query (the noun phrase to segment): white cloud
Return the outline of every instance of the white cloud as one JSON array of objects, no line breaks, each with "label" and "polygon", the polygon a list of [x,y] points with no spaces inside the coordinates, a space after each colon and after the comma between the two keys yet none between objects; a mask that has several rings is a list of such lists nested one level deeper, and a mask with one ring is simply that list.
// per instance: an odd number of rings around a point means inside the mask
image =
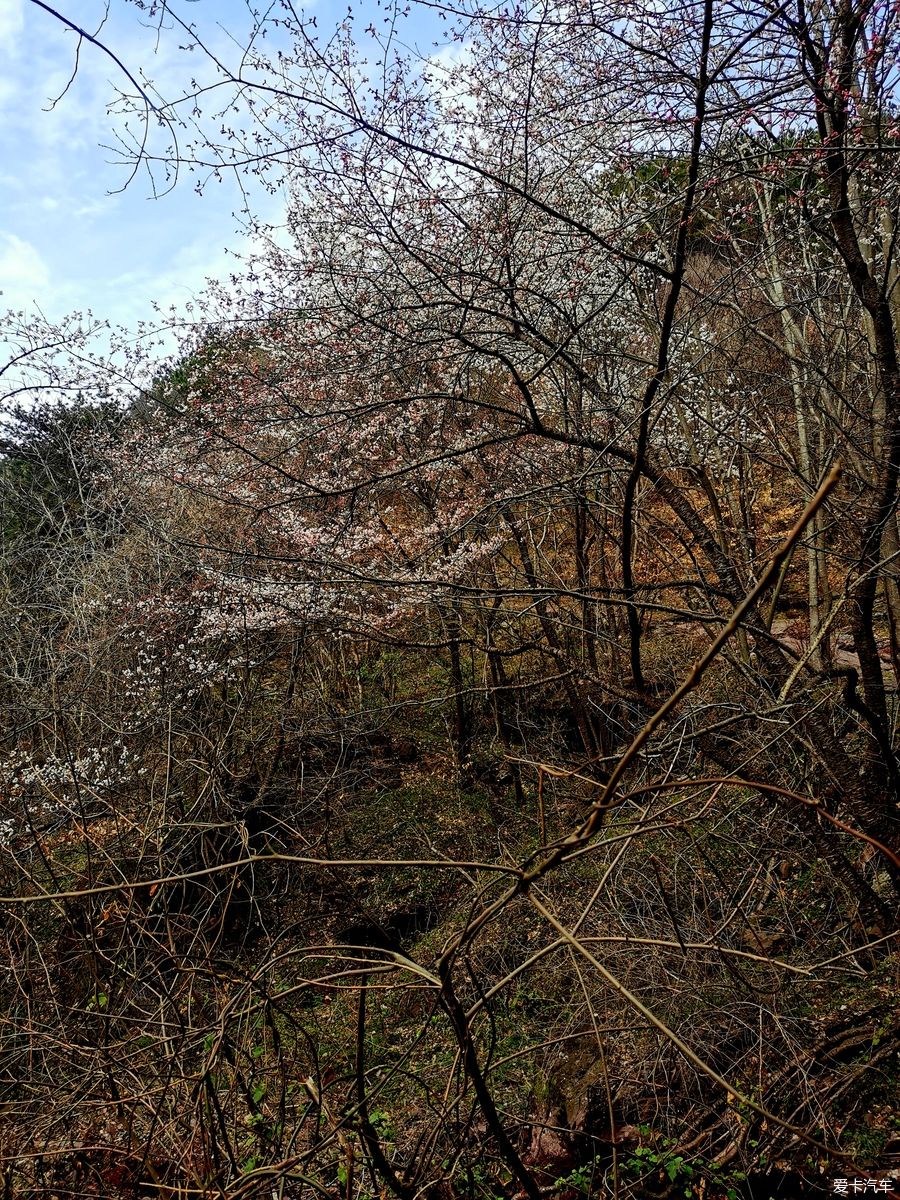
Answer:
[{"label": "white cloud", "polygon": [[[107,108],[118,90],[134,90],[112,61],[97,47],[82,44],[76,77],[65,91],[75,64],[76,37],[57,20],[25,0],[0,0],[0,165],[3,212],[0,225],[0,309],[38,306],[53,320],[68,310],[92,308],[104,317],[130,324],[152,316],[151,300],[183,309],[205,291],[206,277],[227,278],[241,267],[222,247],[248,251],[247,240],[235,231],[234,213],[244,200],[229,176],[221,186],[210,183],[200,200],[186,176],[166,199],[150,205],[147,173],[140,172],[123,194],[118,191],[129,175],[116,160],[116,136],[123,133],[124,118]],[[113,4],[104,24],[105,0],[70,0],[55,7],[77,9],[79,23],[99,35],[139,78],[144,71],[165,98],[177,97],[195,75],[201,86],[215,81],[213,65],[199,54],[187,56],[179,50],[184,33],[163,23],[158,44],[132,4]],[[246,0],[209,0],[196,6],[197,23],[212,48],[226,58],[236,55],[247,20]],[[150,153],[164,153],[169,135],[152,123]],[[264,211],[269,198],[261,189],[253,204]],[[195,7],[185,2],[182,11],[193,21]],[[53,108],[47,99],[66,92]]]},{"label": "white cloud", "polygon": [[11,232],[0,232],[0,290],[4,307],[11,306],[16,308],[29,306],[47,290],[50,280],[50,274],[47,266],[37,249],[30,243]]},{"label": "white cloud", "polygon": [[0,0],[0,51],[11,52],[16,48],[24,27],[24,0]]},{"label": "white cloud", "polygon": [[91,200],[75,208],[71,213],[72,218],[92,218],[109,215],[116,204],[116,198],[105,195]]}]

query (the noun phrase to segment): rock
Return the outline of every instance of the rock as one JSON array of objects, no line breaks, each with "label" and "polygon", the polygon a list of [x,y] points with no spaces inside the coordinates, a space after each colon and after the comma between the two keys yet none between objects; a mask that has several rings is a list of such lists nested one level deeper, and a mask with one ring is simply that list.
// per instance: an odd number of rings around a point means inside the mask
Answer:
[{"label": "rock", "polygon": [[611,1128],[603,1065],[594,1034],[586,1033],[582,1036],[562,1044],[553,1051],[533,1088],[531,1134],[523,1159],[530,1168],[556,1178],[568,1172],[573,1166],[597,1154],[597,1143],[618,1143],[627,1140],[626,1132],[631,1127],[615,1125]]}]

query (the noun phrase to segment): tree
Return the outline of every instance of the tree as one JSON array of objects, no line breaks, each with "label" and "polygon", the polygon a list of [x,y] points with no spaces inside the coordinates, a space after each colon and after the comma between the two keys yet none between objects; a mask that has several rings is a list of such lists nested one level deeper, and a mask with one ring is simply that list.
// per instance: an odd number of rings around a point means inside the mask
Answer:
[{"label": "tree", "polygon": [[[130,1024],[159,1000],[162,1043],[177,1026],[178,1101],[151,1107],[192,1187],[288,1185],[469,1195],[503,1186],[535,1197],[591,1164],[616,1192],[654,1163],[673,1184],[700,1172],[711,1187],[803,1143],[837,1162],[862,1153],[854,1132],[832,1133],[845,1092],[861,1108],[873,1095],[834,1074],[848,1031],[819,980],[853,962],[851,1043],[896,1053],[895,1022],[885,1035],[881,948],[896,934],[898,769],[894,749],[896,646],[897,325],[892,98],[896,14],[873,7],[740,7],[703,0],[661,12],[613,3],[452,12],[456,55],[416,61],[399,48],[400,13],[370,35],[373,63],[349,20],[326,41],[287,8],[275,17],[276,54],[255,38],[237,72],[216,61],[235,122],[180,160],[214,170],[251,170],[290,192],[290,246],[256,228],[265,248],[247,296],[219,294],[219,315],[147,392],[146,414],[106,456],[112,496],[130,492],[139,521],[118,543],[123,620],[104,655],[106,680],[140,677],[119,710],[155,780],[121,802],[144,839],[122,834],[128,893],[149,896],[119,937],[136,963],[160,948],[196,991],[171,983],[171,968],[112,995],[101,908],[73,926],[91,947],[92,1022],[133,1046]],[[254,882],[268,867],[274,829],[283,859],[366,892],[376,871],[413,872],[413,894],[454,896],[437,945],[398,910],[332,929],[330,945],[292,940]],[[379,779],[373,748],[412,730],[422,756],[439,752],[422,710],[445,715],[457,788],[389,856],[365,806]],[[233,995],[210,964],[228,942],[241,888],[272,942],[229,965]],[[667,1130],[635,1134],[651,1110],[632,1084],[637,1063],[675,1102]],[[411,987],[424,989],[427,1012],[395,1055],[372,996],[407,1033]],[[523,1047],[512,1036],[529,985],[551,1033]],[[475,816],[491,754],[510,768],[493,790],[505,820]],[[142,1096],[156,1095],[170,1060],[150,1049],[140,1060]],[[263,833],[257,818],[293,768],[296,788]],[[337,1015],[304,1015],[295,997],[331,988]],[[90,878],[75,890],[95,902],[122,884]],[[443,836],[452,802],[465,806],[465,831]],[[206,1025],[183,1018],[193,1004],[211,1014]],[[553,988],[551,966],[578,1003]],[[282,1052],[288,1027],[302,1052]]]},{"label": "tree", "polygon": [[[629,659],[638,694],[645,689],[634,545],[643,479],[705,558],[704,577],[735,603],[755,568],[727,548],[725,521],[741,522],[729,484],[708,472],[693,496],[678,480],[684,458],[665,431],[681,421],[673,373],[677,356],[698,347],[696,304],[708,304],[712,316],[698,343],[712,369],[690,380],[714,428],[735,394],[719,382],[715,324],[733,319],[734,299],[758,288],[743,255],[773,254],[772,197],[808,215],[808,232],[823,246],[817,270],[829,273],[843,304],[870,326],[876,374],[865,382],[883,397],[872,416],[876,488],[860,477],[854,507],[856,575],[845,579],[864,700],[847,691],[850,706],[868,727],[865,778],[831,739],[826,766],[872,836],[893,839],[896,773],[874,618],[882,537],[893,503],[891,366],[890,244],[866,265],[859,243],[874,231],[860,188],[890,204],[893,191],[880,166],[892,125],[885,107],[891,79],[881,48],[892,34],[878,13],[870,30],[842,8],[814,36],[799,18],[761,10],[749,29],[744,14],[686,6],[671,17],[683,33],[675,50],[669,28],[614,10],[536,12],[500,22],[472,11],[457,32],[466,52],[443,78],[429,62],[416,71],[384,45],[383,82],[374,86],[347,27],[323,50],[307,25],[296,28],[296,49],[273,64],[257,56],[242,77],[222,76],[265,107],[266,128],[244,143],[238,127],[202,161],[288,174],[297,202],[293,224],[299,258],[272,247],[285,296],[265,303],[305,313],[304,335],[334,362],[353,360],[355,374],[390,369],[395,359],[439,362],[444,378],[426,384],[438,430],[448,403],[487,413],[489,436],[534,438],[610,464],[622,472],[621,579],[629,632]],[[693,232],[727,187],[733,194],[742,253],[728,252],[729,218],[720,212],[718,279],[712,290],[697,279]],[[757,653],[776,690],[791,671],[765,638]],[[419,384],[406,379],[387,402],[396,411],[419,398]],[[801,420],[801,470],[814,490],[805,426]],[[776,341],[793,340],[784,357],[797,368],[796,329],[785,325]],[[488,376],[501,395],[482,397],[469,381]],[[877,48],[859,62],[858,81],[854,54],[868,36]],[[810,69],[799,76],[792,65],[798,45]],[[856,143],[875,137],[875,150],[860,160]],[[764,216],[747,219],[747,208],[762,204]],[[568,118],[577,91],[579,118]],[[748,124],[762,131],[748,143]],[[785,300],[767,296],[786,315]]]}]

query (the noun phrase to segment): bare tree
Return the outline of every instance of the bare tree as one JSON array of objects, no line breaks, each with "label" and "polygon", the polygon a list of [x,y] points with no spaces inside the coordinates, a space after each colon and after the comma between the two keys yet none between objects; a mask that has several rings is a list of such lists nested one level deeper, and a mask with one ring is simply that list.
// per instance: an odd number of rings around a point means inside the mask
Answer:
[{"label": "bare tree", "polygon": [[[349,19],[327,39],[287,5],[258,23],[236,69],[214,56],[218,136],[205,129],[200,89],[157,106],[176,125],[188,99],[203,139],[177,161],[214,170],[252,171],[289,194],[288,242],[256,227],[264,248],[245,295],[211,295],[206,324],[152,384],[142,363],[129,365],[141,396],[114,442],[95,444],[99,492],[126,517],[82,572],[108,581],[106,597],[53,597],[60,633],[48,649],[55,700],[8,741],[6,1084],[16,1134],[6,1160],[34,1188],[139,1189],[368,1195],[633,1194],[658,1186],[738,1191],[746,1174],[813,1152],[834,1166],[882,1174],[891,1165],[858,1134],[898,1048],[888,993],[899,878],[895,752],[897,379],[893,66],[896,15],[879,9],[729,6],[702,0],[665,11],[615,3],[451,12],[454,54],[416,58],[402,47],[400,11],[364,45]],[[57,386],[74,388],[78,370],[61,371],[26,331],[26,357]],[[90,754],[113,724],[128,763],[117,774]],[[33,601],[11,574],[6,589],[22,611]],[[52,797],[53,822],[35,820],[38,795]],[[173,166],[142,139],[139,162]],[[104,1097],[103,1127],[80,1079]]]}]

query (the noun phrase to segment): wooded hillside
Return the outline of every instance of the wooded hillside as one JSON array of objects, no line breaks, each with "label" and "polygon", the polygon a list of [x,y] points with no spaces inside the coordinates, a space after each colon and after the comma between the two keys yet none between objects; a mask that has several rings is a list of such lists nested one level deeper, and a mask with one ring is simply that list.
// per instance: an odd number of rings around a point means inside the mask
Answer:
[{"label": "wooded hillside", "polygon": [[[11,312],[0,482],[0,706],[0,1155],[6,1196],[369,1198],[773,1197],[830,1194],[838,1177],[887,1183],[900,1169],[898,1062],[900,556],[900,296],[896,6],[879,4],[573,3],[445,11],[454,53],[419,58],[402,43],[403,13],[325,34],[286,4],[268,16],[278,52],[255,38],[238,75],[223,66],[213,131],[192,144],[179,97],[151,117],[181,132],[179,166],[252,172],[288,198],[286,231],[256,224],[260,256],[249,278],[212,289],[170,358],[77,316],[63,326]],[[152,171],[167,157],[149,141],[135,152]]]}]

